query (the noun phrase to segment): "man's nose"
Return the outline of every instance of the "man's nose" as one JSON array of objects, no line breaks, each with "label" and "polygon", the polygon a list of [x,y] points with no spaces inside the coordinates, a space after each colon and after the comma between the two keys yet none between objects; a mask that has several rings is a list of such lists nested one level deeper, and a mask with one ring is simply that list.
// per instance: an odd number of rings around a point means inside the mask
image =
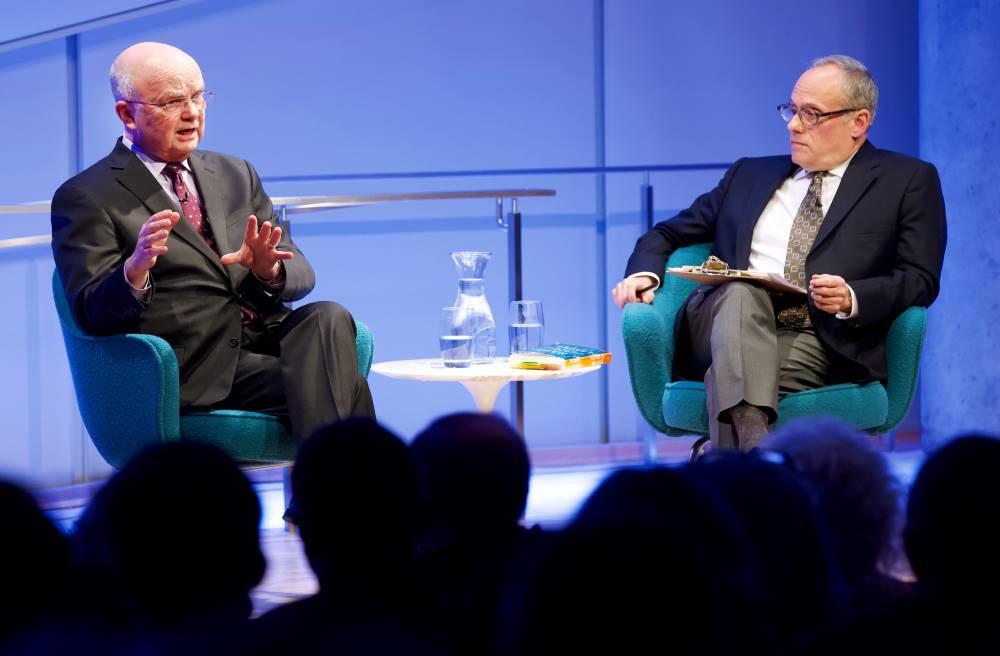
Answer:
[{"label": "man's nose", "polygon": [[199,103],[192,99],[188,99],[183,102],[182,117],[191,117],[198,116],[204,108],[198,104]]},{"label": "man's nose", "polygon": [[796,112],[788,122],[787,125],[788,130],[793,133],[800,133],[804,130],[804,126],[801,121],[798,113]]}]

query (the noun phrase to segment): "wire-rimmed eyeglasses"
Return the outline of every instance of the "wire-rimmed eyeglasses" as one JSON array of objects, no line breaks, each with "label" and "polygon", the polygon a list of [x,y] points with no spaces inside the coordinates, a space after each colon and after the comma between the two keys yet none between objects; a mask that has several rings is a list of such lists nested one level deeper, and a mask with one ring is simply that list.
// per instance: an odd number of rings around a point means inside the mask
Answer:
[{"label": "wire-rimmed eyeglasses", "polygon": [[783,121],[788,122],[797,114],[803,126],[810,127],[815,126],[823,119],[827,117],[839,115],[854,111],[858,111],[862,108],[849,108],[826,112],[820,112],[814,109],[806,107],[800,108],[790,103],[784,103],[777,107],[778,112]]},{"label": "wire-rimmed eyeglasses", "polygon": [[195,93],[190,98],[180,98],[172,99],[162,103],[158,103],[129,99],[125,99],[126,102],[140,104],[159,108],[163,112],[171,114],[179,114],[186,108],[188,103],[192,103],[198,110],[203,109],[206,105],[214,96],[213,92],[204,90]]}]

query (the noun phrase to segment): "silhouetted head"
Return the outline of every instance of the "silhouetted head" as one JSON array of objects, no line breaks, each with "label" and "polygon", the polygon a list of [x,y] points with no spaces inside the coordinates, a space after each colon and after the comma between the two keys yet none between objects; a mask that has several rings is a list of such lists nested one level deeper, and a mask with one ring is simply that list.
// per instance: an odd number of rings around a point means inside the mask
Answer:
[{"label": "silhouetted head", "polygon": [[738,521],[711,487],[684,470],[665,468],[617,471],[596,489],[568,528],[558,535],[529,593],[519,640],[523,653],[670,653],[703,654],[727,653],[739,646],[744,653],[753,653],[760,644],[758,603],[755,599],[746,540]]},{"label": "silhouetted head", "polygon": [[530,473],[529,456],[522,437],[502,418],[493,414],[459,413],[443,417],[433,422],[414,439],[411,448],[417,468],[419,481],[429,514],[429,542],[434,545],[471,538],[497,535],[514,530],[523,514],[527,501]]},{"label": "silhouetted head", "polygon": [[708,481],[724,496],[741,520],[750,542],[750,550],[766,600],[766,616],[776,639],[783,643],[814,629],[833,618],[843,607],[846,595],[826,528],[819,514],[813,491],[791,467],[765,460],[762,453],[717,452],[689,468],[692,472]]},{"label": "silhouetted head", "polygon": [[33,622],[49,620],[53,614],[63,609],[72,581],[71,555],[68,541],[59,530],[41,511],[33,498],[21,488],[0,480],[0,514],[3,518],[4,536],[0,543],[0,577],[3,592],[0,596],[0,640],[18,630],[23,630]]},{"label": "silhouetted head", "polygon": [[993,591],[1000,582],[1000,565],[996,555],[1000,552],[1000,535],[993,526],[1000,500],[1000,439],[976,435],[959,437],[929,456],[921,468],[910,491],[907,509],[907,523],[904,534],[905,547],[920,587],[926,592],[960,602],[979,598],[971,591]]},{"label": "silhouetted head", "polygon": [[173,442],[148,447],[134,457],[100,489],[78,523],[76,537],[84,566],[106,574],[108,583],[121,591],[127,610],[136,614],[141,622],[160,624],[207,620],[213,617],[236,620],[248,618],[251,608],[249,592],[262,578],[266,565],[259,544],[260,504],[250,482],[224,452],[210,445],[190,442]]},{"label": "silhouetted head", "polygon": [[413,462],[407,446],[396,436],[369,418],[351,418],[324,427],[313,433],[300,449],[292,474],[292,483],[298,511],[299,525],[308,558],[323,587],[334,581],[359,580],[389,577],[412,564],[420,516],[420,504]]},{"label": "silhouetted head", "polygon": [[838,561],[846,578],[853,582],[874,574],[881,564],[890,565],[897,554],[896,538],[901,526],[899,483],[889,470],[885,458],[872,444],[869,437],[838,419],[816,419],[791,422],[768,438],[765,447],[789,455],[796,469],[812,484],[818,495],[819,508],[829,527]]}]

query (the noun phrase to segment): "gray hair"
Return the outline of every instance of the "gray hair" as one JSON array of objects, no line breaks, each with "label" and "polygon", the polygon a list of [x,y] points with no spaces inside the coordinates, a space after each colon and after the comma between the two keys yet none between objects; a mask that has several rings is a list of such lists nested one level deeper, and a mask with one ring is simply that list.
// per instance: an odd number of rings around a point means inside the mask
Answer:
[{"label": "gray hair", "polygon": [[110,70],[110,80],[112,92],[116,101],[132,99],[134,92],[134,86],[131,73],[128,66],[122,60],[123,58],[119,56],[112,64]]},{"label": "gray hair", "polygon": [[870,72],[864,64],[854,58],[844,55],[828,55],[814,60],[811,64],[812,68],[830,65],[838,67],[842,72],[842,90],[846,102],[849,107],[868,110],[870,114],[870,123],[874,121],[878,97],[878,88]]},{"label": "gray hair", "polygon": [[851,582],[873,573],[879,564],[891,570],[899,553],[898,535],[902,522],[900,500],[903,491],[899,482],[892,473],[884,456],[871,443],[869,438],[852,426],[833,418],[796,419],[767,437],[766,447],[787,454],[797,470],[809,480],[818,492],[820,510],[828,522],[835,551],[844,574]]}]

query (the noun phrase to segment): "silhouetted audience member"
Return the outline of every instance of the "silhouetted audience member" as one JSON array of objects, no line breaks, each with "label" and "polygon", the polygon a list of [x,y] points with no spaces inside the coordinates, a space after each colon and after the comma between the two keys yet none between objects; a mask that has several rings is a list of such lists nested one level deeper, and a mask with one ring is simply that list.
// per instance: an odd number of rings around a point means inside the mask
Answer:
[{"label": "silhouetted audience member", "polygon": [[0,480],[0,515],[3,519],[3,537],[0,541],[0,563],[2,582],[0,586],[0,653],[14,641],[33,641],[33,636],[51,624],[62,621],[69,610],[70,596],[74,582],[69,542],[56,526],[42,512],[33,498],[18,486]]},{"label": "silhouetted audience member", "polygon": [[448,634],[456,652],[484,654],[495,652],[512,614],[507,603],[514,603],[533,571],[545,540],[540,528],[528,530],[520,525],[527,502],[530,473],[529,456],[522,437],[502,418],[492,414],[460,413],[439,418],[418,434],[411,445],[427,515],[427,525],[421,544],[421,569],[426,581],[426,593],[439,617],[449,628]]},{"label": "silhouetted audience member", "polygon": [[996,597],[1000,588],[1000,534],[994,525],[1000,502],[1000,439],[979,435],[968,435],[954,440],[930,455],[921,468],[910,492],[904,536],[905,548],[918,582],[918,592],[928,616],[937,618],[937,644],[962,644],[979,649],[981,653],[1000,653],[1000,637],[995,628]]},{"label": "silhouetted audience member", "polygon": [[800,652],[806,654],[970,654],[1000,654],[1000,639],[995,626],[997,588],[1000,583],[1000,538],[993,525],[1000,500],[1000,440],[981,436],[967,436],[954,440],[930,455],[921,468],[910,490],[904,539],[905,549],[917,579],[917,591],[915,596],[882,613],[846,627],[839,634],[824,638]]},{"label": "silhouetted audience member", "polygon": [[295,653],[392,654],[429,653],[434,641],[416,604],[416,543],[421,520],[420,502],[413,461],[407,447],[399,438],[370,419],[352,418],[318,429],[301,447],[291,475],[297,507],[298,525],[308,560],[321,586],[317,595],[282,606],[255,620],[244,653],[274,654]]},{"label": "silhouetted audience member", "polygon": [[820,511],[829,528],[838,562],[849,588],[852,608],[857,612],[870,613],[897,603],[913,593],[913,585],[888,574],[900,558],[898,537],[901,531],[900,484],[888,468],[887,461],[865,434],[835,418],[791,422],[768,438],[764,446],[787,455],[801,474],[807,478],[817,492]]},{"label": "silhouetted audience member", "polygon": [[262,578],[266,564],[259,545],[260,504],[250,482],[224,452],[208,444],[177,442],[149,446],[134,457],[99,490],[76,526],[75,540],[79,562],[84,572],[93,619],[129,638],[118,640],[121,650],[134,653],[219,653],[249,616],[252,608],[249,592]]},{"label": "silhouetted audience member", "polygon": [[590,497],[568,528],[557,537],[528,596],[516,651],[521,654],[653,654],[771,654],[761,632],[760,599],[755,589],[746,537],[727,504],[707,483],[683,469],[657,468],[644,470],[622,470],[611,475]]},{"label": "silhouetted audience member", "polygon": [[741,520],[749,540],[749,553],[760,588],[766,625],[777,646],[785,647],[841,619],[846,601],[846,588],[838,568],[826,526],[820,517],[814,492],[800,476],[788,466],[763,459],[767,454],[761,451],[748,454],[722,451],[712,453],[691,467],[692,472],[710,482],[725,498]]}]

